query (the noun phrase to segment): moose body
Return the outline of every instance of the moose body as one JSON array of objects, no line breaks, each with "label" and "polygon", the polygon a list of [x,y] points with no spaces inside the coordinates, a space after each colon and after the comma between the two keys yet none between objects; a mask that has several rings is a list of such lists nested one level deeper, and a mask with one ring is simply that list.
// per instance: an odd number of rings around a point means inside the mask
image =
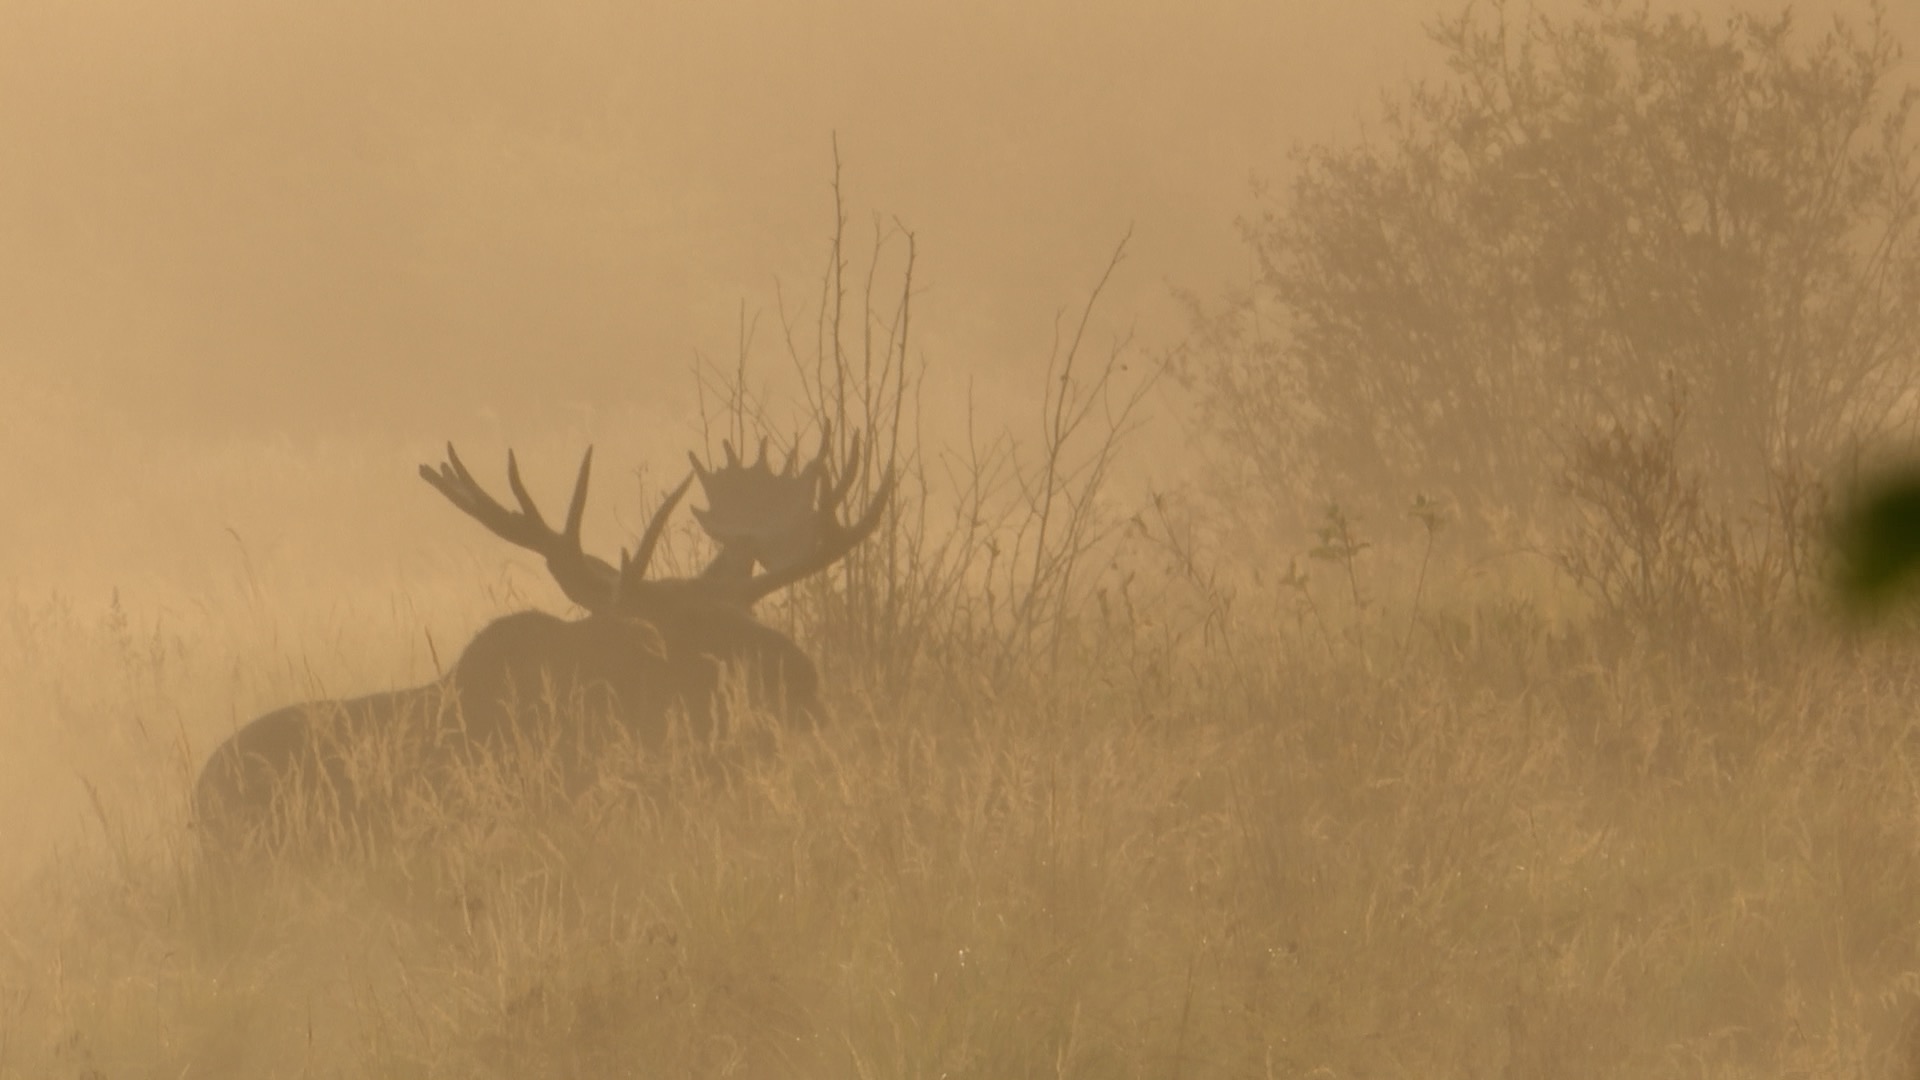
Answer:
[{"label": "moose body", "polygon": [[[421,473],[459,507],[505,538],[546,555],[555,580],[591,613],[572,621],[534,610],[507,615],[481,629],[444,677],[424,686],[277,709],[241,727],[209,757],[194,788],[194,813],[206,842],[227,850],[276,840],[290,823],[341,825],[356,831],[386,815],[412,792],[447,792],[461,767],[533,750],[575,786],[612,747],[662,752],[680,729],[694,745],[730,736],[740,707],[788,724],[812,725],[820,718],[819,677],[811,658],[790,638],[752,616],[754,600],[837,561],[872,530],[891,483],[885,483],[861,522],[840,527],[833,511],[847,489],[827,482],[819,457],[803,472],[772,473],[764,463],[743,467],[728,446],[728,468],[709,472],[694,463],[714,505],[700,517],[722,551],[700,578],[646,580],[643,571],[668,515],[691,482],[681,484],[658,509],[633,560],[623,554],[619,569],[579,552],[578,535],[591,455],[583,460],[565,532],[546,528],[509,459],[509,477],[522,511],[510,512],[482,492],[449,446],[449,464]],[[739,522],[757,520],[738,501],[758,493],[789,494],[803,487],[820,495],[748,538]]]}]

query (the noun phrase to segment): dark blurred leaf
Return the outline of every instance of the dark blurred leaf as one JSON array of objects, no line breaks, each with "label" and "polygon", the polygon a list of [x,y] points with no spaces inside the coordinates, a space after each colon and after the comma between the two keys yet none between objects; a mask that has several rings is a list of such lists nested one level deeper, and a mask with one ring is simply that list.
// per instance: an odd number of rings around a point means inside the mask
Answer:
[{"label": "dark blurred leaf", "polygon": [[1920,466],[1887,477],[1870,487],[1842,518],[1837,538],[1841,557],[1840,587],[1843,600],[1856,611],[1877,610],[1902,591],[1920,566]]}]

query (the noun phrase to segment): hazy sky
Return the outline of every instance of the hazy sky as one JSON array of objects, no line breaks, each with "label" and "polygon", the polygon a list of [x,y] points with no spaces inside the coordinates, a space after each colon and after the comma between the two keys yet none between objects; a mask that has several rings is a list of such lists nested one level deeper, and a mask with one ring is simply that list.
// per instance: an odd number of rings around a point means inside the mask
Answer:
[{"label": "hazy sky", "polygon": [[[489,417],[530,426],[600,408],[675,417],[692,407],[695,353],[731,356],[741,311],[760,314],[762,357],[777,363],[776,281],[794,298],[815,296],[830,225],[831,139],[837,132],[857,253],[875,212],[911,226],[919,238],[917,341],[949,387],[973,375],[983,396],[1030,394],[1059,310],[1079,304],[1117,241],[1131,227],[1132,251],[1108,298],[1103,334],[1133,326],[1148,352],[1174,341],[1183,328],[1171,286],[1213,296],[1250,273],[1234,220],[1254,208],[1250,179],[1283,175],[1289,146],[1353,135],[1381,95],[1434,67],[1421,23],[1458,5],[1419,0],[1181,0],[908,4],[878,0],[472,3],[347,0],[322,5],[190,0],[143,4],[0,0],[0,373],[9,379],[11,451],[50,449],[72,468],[75,498],[99,498],[128,453],[88,429],[215,440],[373,430],[430,445]],[[1812,34],[1829,8],[1862,15],[1865,3],[1797,4]],[[1889,13],[1905,40],[1920,41],[1920,4]]]},{"label": "hazy sky", "polygon": [[1213,290],[1246,274],[1233,220],[1250,206],[1249,177],[1280,173],[1288,145],[1349,132],[1381,93],[1432,64],[1420,24],[1440,8],[1429,0],[902,4],[872,1],[543,4],[173,2],[147,5],[8,0],[0,8],[0,364],[126,405],[163,430],[429,421],[479,405],[687,393],[686,365],[696,350],[730,353],[741,304],[772,316],[775,280],[810,295],[829,224],[830,136],[838,132],[855,224],[876,212],[898,217],[920,236],[923,342],[938,364],[1021,369],[1044,354],[1054,311],[1082,296],[1111,246],[1132,225],[1134,254],[1108,310],[1159,340],[1178,332],[1167,285]]},{"label": "hazy sky", "polygon": [[740,307],[772,312],[775,280],[809,296],[829,225],[830,138],[838,132],[855,224],[880,211],[920,234],[924,341],[947,364],[1007,363],[1045,348],[1050,314],[1090,286],[1104,253],[1133,224],[1136,254],[1114,312],[1162,300],[1165,280],[1201,284],[1233,270],[1232,220],[1252,172],[1275,169],[1288,140],[1333,131],[1419,37],[1413,7],[1355,20],[1345,4],[1168,5],[1089,20],[1080,5],[905,5],[881,3],[524,4],[95,5],[9,0],[0,34],[4,145],[0,333],[6,363],[83,381],[84,391],[135,404],[163,427],[331,422],[353,412],[379,419],[528,395],[568,399],[686,388],[685,367],[695,350],[731,351]]}]

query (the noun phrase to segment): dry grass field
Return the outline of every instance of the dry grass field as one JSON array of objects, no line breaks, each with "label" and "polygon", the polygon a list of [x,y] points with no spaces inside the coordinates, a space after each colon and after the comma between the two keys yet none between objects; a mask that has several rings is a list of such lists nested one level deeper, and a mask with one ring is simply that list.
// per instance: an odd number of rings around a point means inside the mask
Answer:
[{"label": "dry grass field", "polygon": [[[1358,1080],[1920,1080],[1920,602],[1873,625],[1842,620],[1828,597],[1827,496],[1882,449],[1919,461],[1920,205],[1912,2],[1522,2],[1325,4],[991,5],[683,5],[84,5],[41,0],[0,24],[1,143],[14,150],[0,193],[0,939],[0,1080],[540,1080],[544,1078]],[[588,782],[557,789],[541,768],[448,770],[369,834],[233,860],[204,850],[189,796],[213,748],[269,710],[428,683],[492,620],[527,608],[578,616],[510,534],[415,478],[456,442],[497,497],[509,445],[554,518],[585,444],[599,454],[586,550],[612,556],[695,454],[759,434],[866,442],[836,466],[885,521],[830,570],[772,591],[758,611],[818,663],[825,721],[726,755],[612,745]],[[667,575],[691,576],[708,549],[684,510],[663,551]],[[1141,269],[1118,274],[1138,221]]]},{"label": "dry grass field", "polygon": [[[1303,616],[1296,593],[1247,583],[1231,595],[1143,555],[1093,581],[1084,613],[1052,636],[1046,657],[1008,666],[950,636],[891,674],[822,630],[806,640],[828,677],[833,723],[727,775],[669,765],[563,806],[501,786],[377,850],[224,869],[200,861],[185,819],[192,770],[233,724],[280,703],[431,678],[425,630],[445,644],[525,601],[448,577],[354,591],[273,580],[185,605],[128,594],[102,602],[17,594],[0,620],[0,712],[10,749],[0,946],[0,1077],[1296,1077],[1868,1077],[1913,1075],[1920,978],[1913,898],[1920,895],[1920,643],[1899,629],[1850,635],[1814,610],[1714,641],[1599,629],[1436,567],[1417,613],[1403,575],[1358,562],[1377,603],[1360,619],[1339,616],[1344,579],[1316,585],[1321,618]],[[819,590],[768,613],[807,627]]]}]

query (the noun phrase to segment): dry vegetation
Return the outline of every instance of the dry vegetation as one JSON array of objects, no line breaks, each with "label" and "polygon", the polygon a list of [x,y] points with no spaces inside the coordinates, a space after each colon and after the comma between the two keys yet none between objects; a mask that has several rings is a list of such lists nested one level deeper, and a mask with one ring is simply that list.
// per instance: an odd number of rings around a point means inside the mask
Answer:
[{"label": "dry vegetation", "polygon": [[[1559,534],[1490,576],[1431,504],[1387,523],[1376,488],[1354,481],[1319,530],[1249,543],[1203,499],[1120,497],[1112,482],[1153,385],[1068,322],[1037,387],[1039,426],[939,454],[923,444],[908,327],[912,237],[882,231],[873,262],[901,270],[897,302],[876,305],[876,271],[851,281],[838,239],[813,317],[782,311],[792,393],[748,393],[745,369],[709,372],[707,404],[732,435],[820,422],[863,432],[903,480],[882,534],[832,575],[762,608],[820,660],[832,722],[726,771],[686,758],[616,762],[584,797],[557,806],[536,783],[476,781],[378,846],[226,867],[198,857],[184,805],[204,754],[255,707],[421,681],[476,625],[529,601],[444,568],[407,586],[303,589],[245,575],[182,606],[131,593],[95,604],[16,594],[0,622],[0,717],[20,759],[0,802],[15,849],[0,891],[0,1077],[1035,1077],[1871,1077],[1920,1075],[1920,731],[1920,645],[1907,625],[1862,633],[1831,618],[1819,597],[1818,484],[1776,469],[1757,525],[1713,497],[1677,448],[1688,399],[1661,388],[1597,432],[1566,423],[1558,459],[1487,450],[1527,469],[1529,497],[1560,502]],[[355,492],[373,454],[294,460],[304,490]],[[1229,379],[1214,396],[1284,428],[1292,386],[1276,376],[1270,400]],[[215,484],[252,466],[211,452],[179,471]],[[1450,461],[1425,441],[1407,452],[1439,473]],[[1435,440],[1480,422],[1434,414]],[[1263,493],[1286,500],[1284,461]],[[1329,378],[1362,365],[1325,353]]]},{"label": "dry vegetation", "polygon": [[[219,630],[219,611],[189,629],[132,610],[76,611],[14,601],[7,624],[7,709],[59,717],[68,738],[91,747],[80,773],[112,780],[98,795],[98,837],[9,887],[0,944],[0,1076],[1530,1076],[1893,1076],[1920,993],[1911,899],[1920,889],[1911,640],[1850,641],[1812,616],[1709,662],[1641,639],[1605,645],[1578,625],[1555,630],[1527,604],[1484,595],[1429,602],[1404,641],[1386,617],[1329,635],[1253,589],[1229,603],[1163,567],[1150,618],[1115,601],[1075,622],[1054,663],[983,672],[979,650],[931,649],[904,688],[888,690],[839,662],[834,725],[723,783],[686,769],[557,814],[502,800],[411,844],[366,857],[217,874],[197,863],[181,825],[188,740],[204,750],[235,683],[285,668],[300,648]],[[412,606],[477,606],[473,595],[410,596]]]},{"label": "dry vegetation", "polygon": [[[834,723],[724,776],[675,762],[611,775],[579,803],[558,807],[507,784],[422,812],[423,827],[375,850],[225,869],[198,860],[183,809],[192,771],[241,706],[401,683],[393,656],[416,656],[424,612],[471,627],[517,603],[457,582],[347,597],[236,591],[189,609],[11,600],[0,655],[1,706],[75,769],[85,800],[54,798],[71,777],[47,773],[41,806],[73,807],[89,835],[8,880],[0,932],[0,1077],[1077,1076],[1891,1076],[1911,1067],[1920,967],[1911,898],[1920,893],[1920,769],[1913,756],[1919,645],[1897,632],[1851,636],[1812,606],[1782,599],[1771,618],[1707,609],[1680,635],[1573,603],[1569,584],[1526,590],[1459,571],[1447,543],[1367,546],[1363,524],[1332,517],[1306,572],[1232,567],[1172,500],[1121,514],[1102,488],[1130,415],[1082,406],[1135,399],[1068,337],[1047,378],[1050,427],[1028,442],[976,449],[957,500],[970,527],[934,526],[927,467],[909,468],[903,517],[845,573],[768,612],[804,638],[828,674]],[[903,377],[904,338],[880,338],[879,384]],[[911,425],[911,394],[879,394],[881,422]],[[324,614],[296,627],[275,622],[280,605]],[[68,835],[72,822],[9,823]]]}]

